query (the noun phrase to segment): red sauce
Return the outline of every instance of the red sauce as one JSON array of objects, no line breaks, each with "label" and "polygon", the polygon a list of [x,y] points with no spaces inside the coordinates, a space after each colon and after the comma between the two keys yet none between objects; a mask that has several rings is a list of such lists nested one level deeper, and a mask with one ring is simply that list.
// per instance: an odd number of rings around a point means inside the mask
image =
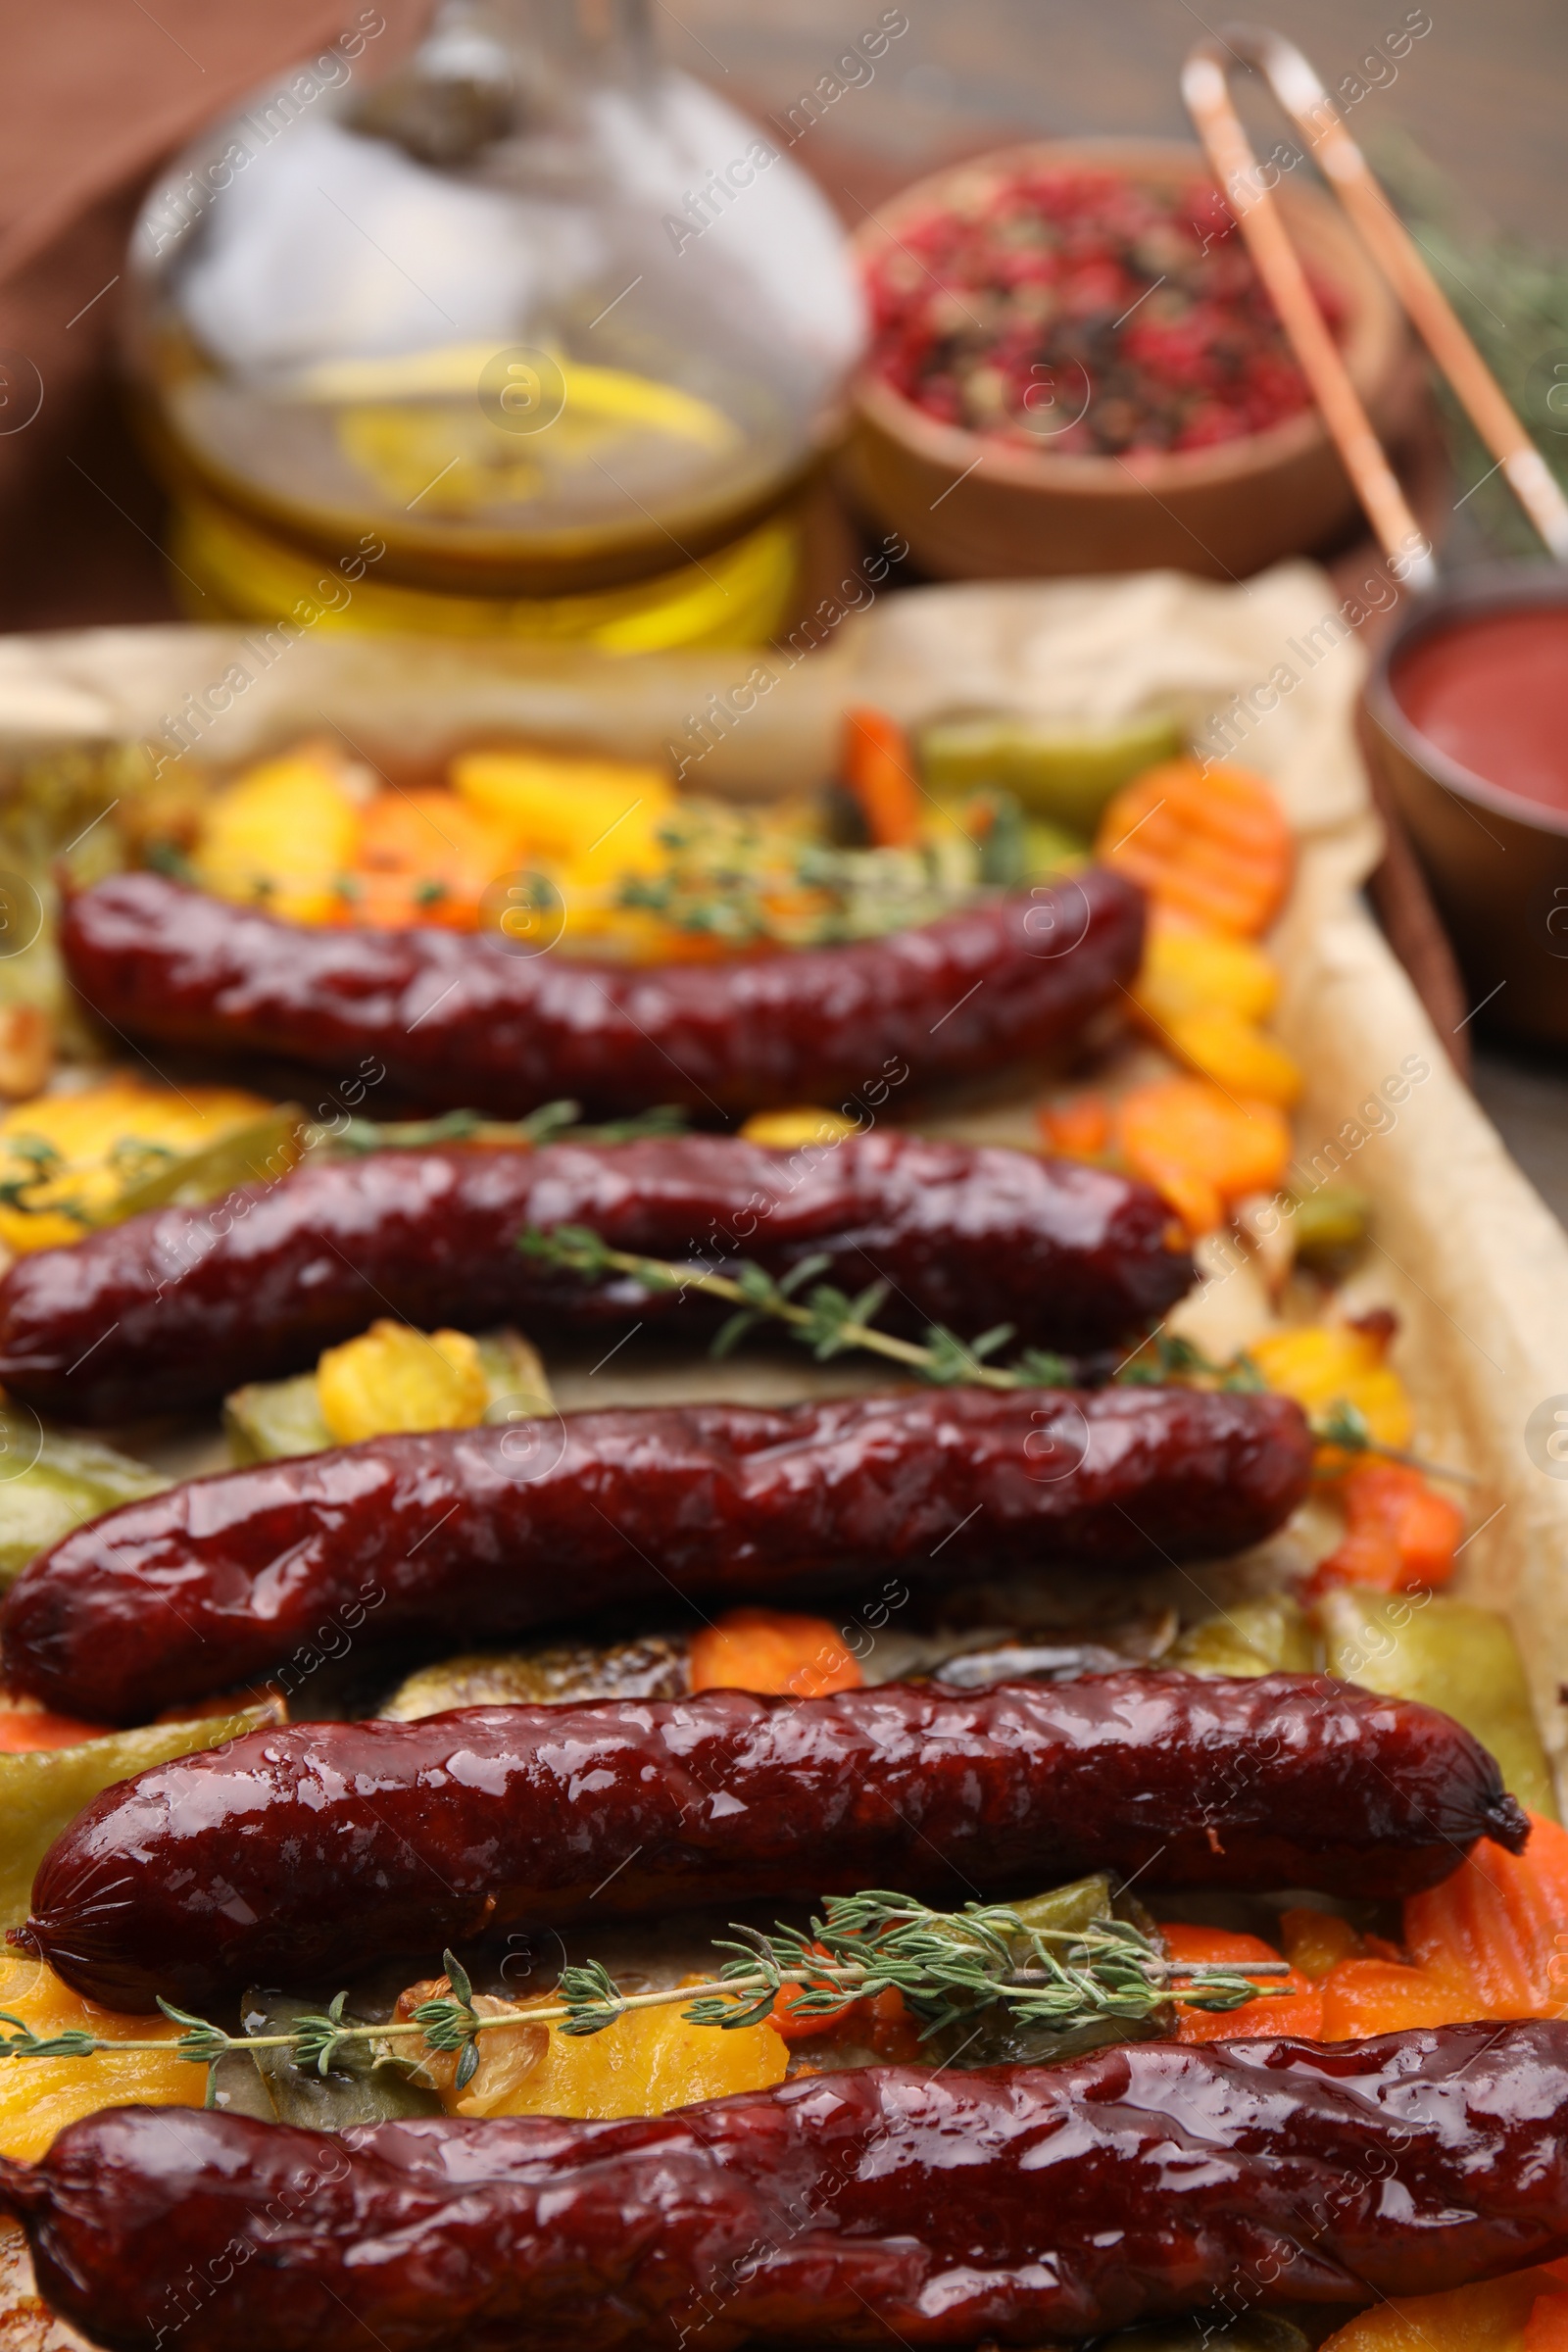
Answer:
[{"label": "red sauce", "polygon": [[1519,609],[1468,619],[1426,635],[1399,660],[1390,678],[1396,699],[1408,719],[1429,742],[1478,778],[1560,812],[1568,813],[1568,605]]}]

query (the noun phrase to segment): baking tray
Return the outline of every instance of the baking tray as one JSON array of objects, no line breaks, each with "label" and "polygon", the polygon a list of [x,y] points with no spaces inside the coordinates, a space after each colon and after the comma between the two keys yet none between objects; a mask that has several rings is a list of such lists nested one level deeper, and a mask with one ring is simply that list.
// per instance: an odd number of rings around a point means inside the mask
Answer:
[{"label": "baking tray", "polygon": [[[1004,706],[1055,721],[1109,720],[1157,705],[1183,713],[1199,745],[1227,743],[1274,782],[1300,843],[1298,882],[1274,942],[1285,981],[1274,1027],[1308,1078],[1295,1120],[1299,1176],[1352,1180],[1375,1201],[1375,1241],[1343,1296],[1354,1309],[1390,1303],[1401,1318],[1394,1357],[1418,1410],[1418,1448],[1478,1478],[1457,1592],[1509,1613],[1529,1664],[1543,1732],[1555,1759],[1566,1742],[1558,1687],[1568,1675],[1568,1242],[1456,1075],[1425,1010],[1366,911],[1360,892],[1382,847],[1351,727],[1363,661],[1357,636],[1321,628],[1345,593],[1313,564],[1292,563],[1234,587],[1170,573],[1001,587],[979,584],[887,593],[862,569],[822,605],[815,628],[777,648],[616,662],[569,650],[352,636],[325,617],[292,631],[115,628],[0,640],[0,831],[24,804],[20,783],[43,761],[67,773],[86,825],[139,766],[124,748],[147,744],[165,782],[211,776],[325,727],[394,773],[419,769],[464,741],[512,736],[673,760],[688,788],[757,800],[828,778],[844,705],[871,700],[911,723],[948,710]],[[654,1356],[592,1375],[585,1364],[551,1365],[563,1406],[721,1396],[761,1402],[829,1386],[807,1362],[762,1355],[724,1361]],[[1034,1072],[897,1113],[908,1124],[976,1141],[1035,1145],[1033,1110],[1048,1073]],[[1205,1290],[1193,1310],[1211,1346],[1244,1339],[1256,1295],[1243,1255],[1210,1244]],[[1291,1539],[1184,1585],[1190,1614],[1196,1580],[1213,1600],[1305,1563]],[[216,1461],[211,1431],[194,1429],[165,1453],[171,1470]],[[0,984],[45,986],[48,970],[35,954]],[[876,1366],[833,1367],[832,1387],[876,1384]],[[1418,1067],[1394,1105],[1389,1084]]]}]

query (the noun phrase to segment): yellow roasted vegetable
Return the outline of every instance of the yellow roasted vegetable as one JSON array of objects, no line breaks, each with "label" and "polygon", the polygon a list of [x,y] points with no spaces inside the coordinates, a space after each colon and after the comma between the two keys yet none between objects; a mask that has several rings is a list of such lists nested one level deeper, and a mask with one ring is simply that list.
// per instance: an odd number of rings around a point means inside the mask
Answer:
[{"label": "yellow roasted vegetable", "polygon": [[1389,1334],[1377,1328],[1365,1329],[1348,1324],[1295,1327],[1266,1335],[1251,1344],[1249,1353],[1268,1386],[1296,1398],[1314,1419],[1327,1416],[1338,1403],[1350,1404],[1362,1415],[1372,1438],[1382,1446],[1403,1448],[1410,1444],[1414,1416],[1401,1380],[1385,1361]]},{"label": "yellow roasted vegetable", "polygon": [[1444,2292],[1392,2300],[1382,2295],[1374,2307],[1356,2316],[1325,2340],[1321,2352],[1537,2352],[1557,2339],[1549,2330],[1539,2333],[1530,2326],[1537,2303],[1557,2304],[1565,2285],[1550,2270],[1537,2268]]},{"label": "yellow roasted vegetable", "polygon": [[858,1123],[830,1110],[806,1107],[796,1109],[760,1112],[748,1119],[739,1131],[743,1139],[770,1150],[791,1151],[807,1146],[832,1144],[857,1131]]},{"label": "yellow roasted vegetable", "polygon": [[193,872],[203,888],[240,903],[259,903],[280,917],[304,923],[328,920],[339,903],[337,884],[355,863],[360,824],[359,805],[333,753],[308,745],[250,770],[218,795],[207,811],[192,856]]},{"label": "yellow roasted vegetable", "polygon": [[1301,1075],[1292,1058],[1260,1028],[1278,996],[1278,976],[1268,956],[1252,942],[1156,915],[1151,927],[1141,971],[1131,994],[1141,1024],[1197,1070],[1230,1092],[1288,1106],[1300,1093]]},{"label": "yellow roasted vegetable", "polygon": [[[523,2026],[480,2034],[478,2070],[463,2092],[454,2088],[455,2061],[436,2059],[427,2065],[450,2111],[466,2116],[538,2115],[597,2119],[659,2114],[710,2098],[773,2086],[785,2080],[789,2054],[785,2040],[768,2023],[726,2029],[689,2024],[674,2005],[630,2013],[590,2036],[572,2036],[550,2025]],[[516,2005],[479,1995],[474,2004],[481,2014],[500,2014]],[[421,1997],[435,1989],[416,1987]]]},{"label": "yellow roasted vegetable", "polygon": [[569,900],[569,882],[586,888],[609,883],[623,873],[656,871],[668,860],[657,833],[675,806],[674,788],[662,766],[621,760],[520,752],[474,752],[455,760],[450,772],[454,789],[465,802],[512,827],[522,847],[519,862],[548,868]]},{"label": "yellow roasted vegetable", "polygon": [[44,1096],[12,1107],[0,1119],[0,1239],[16,1253],[71,1244],[107,1213],[124,1191],[172,1162],[265,1117],[270,1107],[262,1098],[235,1089],[192,1086],[181,1092],[153,1085],[132,1074],[119,1074],[78,1093]]},{"label": "yellow roasted vegetable", "polygon": [[1301,1071],[1289,1054],[1262,1029],[1228,1008],[1221,1006],[1178,1015],[1166,1026],[1165,1039],[1187,1063],[1227,1092],[1286,1107],[1295,1102],[1302,1089]]},{"label": "yellow roasted vegetable", "polygon": [[[0,2156],[31,2162],[43,2156],[59,2132],[71,2123],[103,2108],[130,2105],[202,2107],[206,2095],[207,2067],[161,2053],[31,2059],[0,2068]],[[0,2007],[39,2034],[50,2035],[74,2027],[102,2038],[175,2040],[183,2029],[160,2017],[121,2015],[98,2007],[71,1989],[41,1961],[7,1954],[0,1958]]]},{"label": "yellow roasted vegetable", "polygon": [[[335,1442],[323,1412],[318,1371],[274,1381],[249,1384],[225,1398],[222,1418],[236,1464],[322,1451]],[[481,1334],[471,1343],[484,1383],[485,1403],[478,1419],[498,1424],[553,1415],[556,1410],[545,1369],[536,1349],[514,1329]],[[373,1437],[406,1428],[406,1387],[387,1377],[387,1349],[368,1351],[360,1341],[349,1368],[359,1382],[353,1409],[359,1437]],[[459,1344],[454,1350],[461,1366],[468,1361],[464,1333],[434,1335]],[[418,1366],[425,1376],[444,1377],[427,1359]],[[401,1363],[406,1343],[399,1340],[394,1363]],[[463,1384],[465,1402],[472,1402],[465,1370]],[[5,1524],[5,1498],[0,1494],[0,1530]],[[5,1553],[0,1544],[0,1578],[4,1575]],[[395,1333],[404,1327],[384,1326]]]},{"label": "yellow roasted vegetable", "polygon": [[379,1320],[363,1336],[324,1352],[318,1365],[317,1388],[321,1415],[332,1440],[342,1445],[395,1432],[475,1427],[482,1421],[490,1401],[490,1389],[476,1342],[468,1334],[447,1329],[426,1334],[391,1320]]},{"label": "yellow roasted vegetable", "polygon": [[1255,1023],[1269,1017],[1279,993],[1278,975],[1269,957],[1250,941],[1155,917],[1152,921],[1140,971],[1132,993],[1135,1004],[1153,1024],[1168,1024],[1189,1014],[1226,1007],[1241,1019]]}]

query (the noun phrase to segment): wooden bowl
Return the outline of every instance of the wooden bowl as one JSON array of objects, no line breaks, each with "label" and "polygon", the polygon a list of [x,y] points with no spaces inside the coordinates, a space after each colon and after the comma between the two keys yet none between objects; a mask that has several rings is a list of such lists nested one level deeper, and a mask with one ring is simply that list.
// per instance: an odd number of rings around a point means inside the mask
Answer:
[{"label": "wooden bowl", "polygon": [[[1321,546],[1349,520],[1356,499],[1317,411],[1311,408],[1265,431],[1190,453],[1143,452],[1127,459],[1025,450],[935,420],[866,367],[855,386],[855,421],[844,464],[850,497],[908,540],[916,564],[936,577],[1020,577],[1169,566],[1210,577],[1241,577],[1280,558]],[[1395,411],[1406,331],[1394,299],[1334,201],[1286,177],[1277,192],[1302,259],[1340,289],[1348,310],[1344,354],[1351,376],[1383,436],[1399,423]],[[918,181],[866,220],[853,241],[863,267],[900,240],[906,226],[1021,169],[1108,169],[1163,189],[1213,176],[1198,146],[1150,140],[1080,140],[1022,145],[983,156]]]},{"label": "wooden bowl", "polygon": [[1568,1045],[1568,815],[1476,775],[1425,737],[1406,714],[1391,682],[1402,655],[1424,636],[1473,618],[1512,610],[1568,605],[1568,576],[1555,564],[1518,563],[1465,572],[1414,604],[1380,647],[1362,692],[1370,756],[1412,841],[1461,965],[1469,995],[1468,1019],[1481,1013],[1485,1027],[1559,1048]]}]

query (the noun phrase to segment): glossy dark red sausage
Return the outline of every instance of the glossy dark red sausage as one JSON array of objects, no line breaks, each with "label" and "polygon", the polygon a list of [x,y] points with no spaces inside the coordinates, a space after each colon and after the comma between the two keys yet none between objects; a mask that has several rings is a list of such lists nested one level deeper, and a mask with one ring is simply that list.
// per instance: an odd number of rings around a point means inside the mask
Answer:
[{"label": "glossy dark red sausage", "polygon": [[0,1384],[37,1407],[82,1423],[201,1405],[243,1382],[313,1365],[320,1350],[391,1311],[419,1326],[669,1321],[708,1328],[706,1300],[547,1273],[514,1247],[527,1224],[588,1224],[618,1249],[681,1260],[752,1257],[781,1275],[807,1254],[829,1253],[827,1278],[856,1294],[880,1275],[892,1285],[880,1323],[912,1333],[934,1320],[972,1338],[1003,1320],[1015,1325],[1019,1343],[1080,1352],[1123,1340],[1165,1312],[1190,1285],[1194,1269],[1165,1205],[1150,1187],[1081,1164],[882,1132],[790,1154],[712,1135],[606,1147],[390,1152],[347,1161],[308,1163],[279,1184],[248,1186],[220,1202],[148,1212],[71,1247],[21,1257],[0,1286]]},{"label": "glossy dark red sausage", "polygon": [[0,2165],[0,2200],[24,2222],[42,2289],[57,2310],[105,2345],[145,2352],[172,2340],[192,2352],[359,2352],[368,2341],[405,2352],[678,2352],[685,2343],[724,2352],[742,2341],[854,2348],[1078,2341],[1136,2324],[1204,2312],[1216,2323],[1285,2303],[1353,2307],[1485,2279],[1568,2252],[1568,2025],[1534,2021],[1418,2030],[1337,2046],[1271,2038],[1200,2046],[1128,2042],[1054,2066],[963,2073],[874,2066],[628,2121],[425,2118],[351,2130],[338,2137],[214,2113],[110,2109],[68,2127],[39,2165]]},{"label": "glossy dark red sausage", "polygon": [[397,1084],[431,1105],[469,1106],[512,1117],[560,1097],[611,1114],[677,1101],[706,1115],[807,1102],[831,1106],[902,1062],[911,1088],[982,1073],[1042,1053],[1073,1035],[1133,977],[1141,956],[1145,903],[1136,885],[1102,867],[1051,888],[982,902],[925,926],[868,941],[712,963],[636,967],[510,953],[493,938],[434,928],[385,931],[296,926],[202,894],[149,871],[115,876],[73,897],[62,914],[62,949],[72,979],[86,1004],[130,1036],[172,1044],[265,1051],[341,1075],[374,1055]]},{"label": "glossy dark red sausage", "polygon": [[115,1511],[69,1535],[28,1566],[7,1598],[0,1627],[7,1681],[86,1721],[142,1721],[161,1707],[250,1680],[343,1625],[379,1639],[421,1634],[466,1647],[614,1603],[735,1602],[856,1581],[889,1567],[943,1578],[1045,1559],[1111,1569],[1239,1551],[1279,1527],[1307,1491],[1312,1442],[1298,1406],[1280,1396],[1124,1388],[1089,1393],[956,1388],[762,1409],[723,1405],[641,1408],[382,1440],[192,1481]]},{"label": "glossy dark red sausage", "polygon": [[418,1721],[306,1724],[262,1732],[145,1772],[97,1797],[52,1846],[36,1873],[27,1936],[70,1984],[117,2010],[149,2010],[158,1993],[196,2004],[249,1984],[337,1981],[387,1955],[430,1953],[489,1932],[781,1895],[893,1886],[961,1898],[1030,1891],[1100,1869],[1176,1886],[1396,1895],[1437,1884],[1482,1835],[1519,1848],[1529,1829],[1489,1752],[1447,1715],[1323,1677],[1225,1679],[1131,1670],[1056,1685],[1009,1684],[972,1694],[896,1683],[805,1701],[717,1690],[682,1699],[464,1709]]}]

